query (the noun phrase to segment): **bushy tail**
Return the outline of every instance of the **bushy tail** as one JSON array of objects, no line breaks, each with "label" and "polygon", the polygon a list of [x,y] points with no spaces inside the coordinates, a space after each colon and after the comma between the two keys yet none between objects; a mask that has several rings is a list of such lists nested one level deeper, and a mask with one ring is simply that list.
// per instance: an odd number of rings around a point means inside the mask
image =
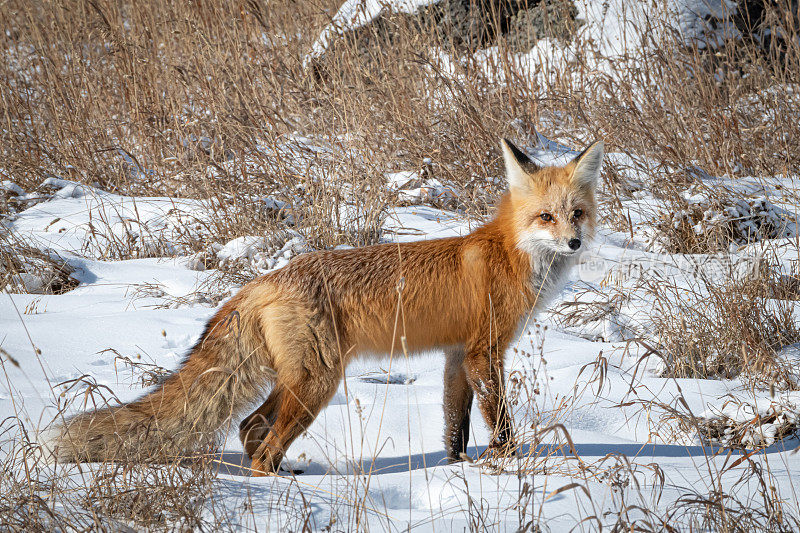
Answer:
[{"label": "bushy tail", "polygon": [[154,391],[129,404],[84,413],[71,418],[61,427],[55,451],[58,460],[87,462],[106,461],[169,461],[200,450],[214,441],[233,416],[256,399],[270,378],[262,369],[267,363],[263,342],[255,342],[254,332],[240,331],[238,316],[233,328],[224,308],[210,323],[203,337],[193,349],[178,372],[171,375]]}]

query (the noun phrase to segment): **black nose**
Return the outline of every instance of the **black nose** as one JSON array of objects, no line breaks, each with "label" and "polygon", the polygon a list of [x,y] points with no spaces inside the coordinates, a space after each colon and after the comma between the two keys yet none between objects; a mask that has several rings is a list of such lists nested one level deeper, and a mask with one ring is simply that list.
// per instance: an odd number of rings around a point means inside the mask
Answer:
[{"label": "black nose", "polygon": [[568,241],[568,245],[570,249],[575,250],[579,249],[581,245],[581,240],[576,238],[575,238]]}]

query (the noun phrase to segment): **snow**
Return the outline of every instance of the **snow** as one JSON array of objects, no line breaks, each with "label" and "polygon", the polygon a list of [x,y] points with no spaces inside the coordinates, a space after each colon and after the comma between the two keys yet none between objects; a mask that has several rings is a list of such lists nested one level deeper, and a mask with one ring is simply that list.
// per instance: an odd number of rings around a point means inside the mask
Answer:
[{"label": "snow", "polygon": [[15,195],[19,195],[24,194],[23,189],[16,184],[11,181],[7,180],[3,180],[0,184],[0,191],[4,191],[11,194]]},{"label": "snow", "polygon": [[438,180],[430,177],[426,177],[424,172],[408,171],[400,171],[402,172],[391,173],[386,175],[387,185],[388,190],[396,192],[398,201],[409,204],[422,204],[434,202],[441,203],[445,203],[454,199],[456,195],[451,188],[447,187]]},{"label": "snow", "polygon": [[[585,21],[585,26],[580,29],[584,40],[593,44],[598,52],[606,58],[617,58],[631,51],[638,51],[656,46],[673,31],[684,43],[694,43],[701,47],[717,47],[727,39],[738,38],[740,34],[731,21],[731,17],[737,10],[736,2],[729,0],[659,0],[655,2],[630,2],[623,0],[575,0],[578,11],[577,19]],[[644,33],[649,41],[643,42],[632,40]],[[659,25],[666,20],[667,26]],[[645,33],[644,28],[651,28]]]},{"label": "snow", "polygon": [[[668,421],[668,409],[737,421],[777,412],[786,413],[750,433],[749,444],[772,443],[750,460],[771,466],[778,492],[789,498],[793,491],[791,472],[800,467],[800,458],[791,452],[797,440],[774,441],[777,425],[796,418],[797,392],[774,398],[739,381],[661,378],[664,362],[627,341],[646,325],[647,297],[637,291],[630,268],[662,272],[681,284],[690,284],[698,273],[696,257],[651,253],[641,235],[624,235],[604,227],[550,310],[571,302],[606,304],[616,288],[631,291],[631,301],[577,324],[564,325],[553,310],[532,321],[507,354],[508,372],[526,386],[512,394],[512,409],[522,449],[519,458],[497,467],[481,463],[446,464],[443,444],[442,353],[359,361],[348,367],[345,380],[328,406],[289,450],[286,467],[303,470],[303,474],[251,479],[235,429],[227,436],[220,454],[214,499],[241,522],[284,528],[307,500],[310,524],[316,529],[348,516],[346,509],[360,500],[371,529],[464,529],[479,516],[494,529],[517,530],[521,513],[545,522],[552,532],[572,528],[587,516],[619,511],[621,491],[630,490],[628,498],[646,498],[649,508],[665,509],[689,489],[710,494],[719,482],[745,499],[759,488],[735,484],[748,463],[730,467],[726,451],[709,445]],[[29,428],[45,428],[55,414],[66,381],[88,378],[126,402],[142,394],[141,381],[119,356],[174,369],[199,336],[215,307],[190,296],[216,275],[214,269],[200,270],[177,241],[175,227],[189,218],[207,215],[204,201],[120,196],[62,180],[53,196],[21,212],[11,224],[13,235],[36,247],[57,252],[71,265],[81,285],[63,295],[5,294],[0,309],[0,347],[20,363],[3,367],[8,378],[0,390],[0,418],[19,415]],[[408,241],[466,234],[477,221],[423,204],[389,208],[383,227],[386,241]],[[244,236],[216,246],[216,259],[230,265],[256,262],[258,272],[280,267],[308,246],[300,235],[289,232],[283,244],[269,249],[264,236]],[[625,455],[642,487],[636,494],[623,481],[608,482],[614,457]],[[475,459],[488,444],[490,435],[476,408],[472,415],[468,454]],[[563,162],[576,153],[542,138],[530,154],[545,162]],[[421,177],[413,171],[386,177],[396,191]],[[126,242],[141,258],[120,260],[110,252],[118,242]],[[796,241],[783,240],[781,258],[797,257]],[[666,477],[661,499],[655,498],[659,481],[650,464],[656,463]],[[575,448],[572,452],[558,424],[567,430]],[[787,349],[786,359],[796,358],[796,350]],[[547,465],[546,470],[531,470],[532,464]],[[71,412],[84,408],[76,401]],[[239,512],[246,500],[250,510]],[[737,406],[726,402],[733,394]],[[709,468],[719,476],[710,480]]]},{"label": "snow", "polygon": [[124,197],[63,179],[49,178],[42,185],[58,188],[50,201],[39,203],[19,214],[13,224],[14,232],[24,241],[36,242],[41,247],[60,252],[85,255],[95,258],[114,258],[131,251],[140,256],[170,255],[164,252],[176,253],[179,249],[188,249],[187,243],[182,241],[180,229],[187,223],[205,221],[211,211],[209,202],[168,198]]}]

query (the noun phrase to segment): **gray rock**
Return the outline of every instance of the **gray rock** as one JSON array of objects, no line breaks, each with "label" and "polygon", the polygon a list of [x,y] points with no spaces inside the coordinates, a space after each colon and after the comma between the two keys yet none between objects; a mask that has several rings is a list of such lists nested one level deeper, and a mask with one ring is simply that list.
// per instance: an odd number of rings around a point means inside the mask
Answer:
[{"label": "gray rock", "polygon": [[546,37],[569,41],[574,35],[578,25],[576,18],[577,11],[572,0],[441,0],[436,3],[420,8],[414,14],[400,13],[385,10],[370,22],[360,27],[346,31],[332,41],[324,54],[316,58],[315,69],[330,70],[336,62],[335,58],[343,53],[350,53],[355,48],[367,67],[379,66],[382,56],[404,40],[419,40],[420,46],[427,45],[430,41],[461,53],[468,53],[497,44],[498,40],[503,39],[513,51],[522,52],[530,50],[539,39]]}]

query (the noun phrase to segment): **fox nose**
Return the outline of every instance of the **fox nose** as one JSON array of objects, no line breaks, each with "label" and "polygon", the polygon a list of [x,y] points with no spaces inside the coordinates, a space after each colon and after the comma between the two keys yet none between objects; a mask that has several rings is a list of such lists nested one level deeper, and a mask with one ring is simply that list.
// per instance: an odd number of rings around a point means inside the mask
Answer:
[{"label": "fox nose", "polygon": [[580,248],[581,244],[581,240],[576,238],[574,238],[570,240],[569,239],[568,244],[569,248],[573,250],[577,250]]}]

